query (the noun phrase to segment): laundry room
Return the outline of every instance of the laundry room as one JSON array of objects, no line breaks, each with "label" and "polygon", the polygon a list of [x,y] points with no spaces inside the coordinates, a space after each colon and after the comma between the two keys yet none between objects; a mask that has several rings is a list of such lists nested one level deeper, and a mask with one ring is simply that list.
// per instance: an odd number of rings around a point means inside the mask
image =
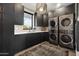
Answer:
[{"label": "laundry room", "polygon": [[75,32],[76,28],[75,26],[77,18],[77,14],[76,13],[78,9],[76,9],[78,6],[78,4],[72,3],[4,3],[0,4],[0,10],[1,8],[0,13],[1,18],[0,21],[1,21],[0,24],[0,48],[1,46],[0,51],[0,56],[76,56],[76,48],[77,48],[76,46],[77,42],[76,44]]}]

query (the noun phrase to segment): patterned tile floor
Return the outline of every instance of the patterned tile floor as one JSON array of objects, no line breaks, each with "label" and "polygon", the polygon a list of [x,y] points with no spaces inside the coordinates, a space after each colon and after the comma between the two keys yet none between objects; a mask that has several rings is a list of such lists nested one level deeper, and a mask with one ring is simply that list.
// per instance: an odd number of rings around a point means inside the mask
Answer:
[{"label": "patterned tile floor", "polygon": [[48,43],[50,42],[44,41],[46,42],[43,42],[32,47],[22,51],[14,55],[17,56],[75,56],[76,53],[74,51],[64,48]]}]

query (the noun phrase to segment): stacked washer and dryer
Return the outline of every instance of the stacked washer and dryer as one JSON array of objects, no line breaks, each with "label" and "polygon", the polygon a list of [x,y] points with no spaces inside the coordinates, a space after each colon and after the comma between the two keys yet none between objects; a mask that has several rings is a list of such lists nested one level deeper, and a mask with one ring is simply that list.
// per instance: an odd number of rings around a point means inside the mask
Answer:
[{"label": "stacked washer and dryer", "polygon": [[67,14],[69,15],[64,15],[57,17],[53,18],[49,18],[49,38],[51,43],[59,45],[63,47],[65,47],[71,49],[75,49],[75,32],[74,34],[75,31],[74,22],[75,24],[74,19],[74,14]]},{"label": "stacked washer and dryer", "polygon": [[54,17],[56,18],[50,18],[49,21],[49,36],[50,42],[57,45],[58,43],[58,17]]}]

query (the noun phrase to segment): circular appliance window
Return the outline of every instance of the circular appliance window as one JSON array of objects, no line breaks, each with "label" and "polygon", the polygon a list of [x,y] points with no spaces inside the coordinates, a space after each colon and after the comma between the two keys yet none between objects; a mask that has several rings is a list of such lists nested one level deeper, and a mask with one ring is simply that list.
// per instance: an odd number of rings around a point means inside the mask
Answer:
[{"label": "circular appliance window", "polygon": [[56,40],[56,35],[54,34],[50,34],[50,38],[53,40]]},{"label": "circular appliance window", "polygon": [[64,18],[61,22],[62,26],[69,26],[69,25],[71,22],[69,18]]},{"label": "circular appliance window", "polygon": [[55,21],[50,21],[50,24],[53,28],[55,25]]},{"label": "circular appliance window", "polygon": [[66,43],[67,44],[71,43],[72,40],[70,36],[66,35],[62,35],[61,37],[61,41],[64,43],[62,44]]}]

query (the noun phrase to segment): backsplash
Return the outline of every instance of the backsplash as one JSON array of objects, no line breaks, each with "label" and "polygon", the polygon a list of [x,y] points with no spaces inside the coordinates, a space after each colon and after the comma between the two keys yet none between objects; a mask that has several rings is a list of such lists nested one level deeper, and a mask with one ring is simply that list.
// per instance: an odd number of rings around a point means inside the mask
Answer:
[{"label": "backsplash", "polygon": [[34,30],[39,31],[48,31],[48,27],[36,27],[36,29]]},{"label": "backsplash", "polygon": [[27,30],[24,29],[24,25],[14,25],[14,34],[17,33],[22,33],[23,31],[23,33],[36,32],[36,31],[41,32],[48,32],[48,27],[36,27],[35,29]]},{"label": "backsplash", "polygon": [[23,31],[23,26],[21,25],[14,25],[14,31],[16,32]]}]

